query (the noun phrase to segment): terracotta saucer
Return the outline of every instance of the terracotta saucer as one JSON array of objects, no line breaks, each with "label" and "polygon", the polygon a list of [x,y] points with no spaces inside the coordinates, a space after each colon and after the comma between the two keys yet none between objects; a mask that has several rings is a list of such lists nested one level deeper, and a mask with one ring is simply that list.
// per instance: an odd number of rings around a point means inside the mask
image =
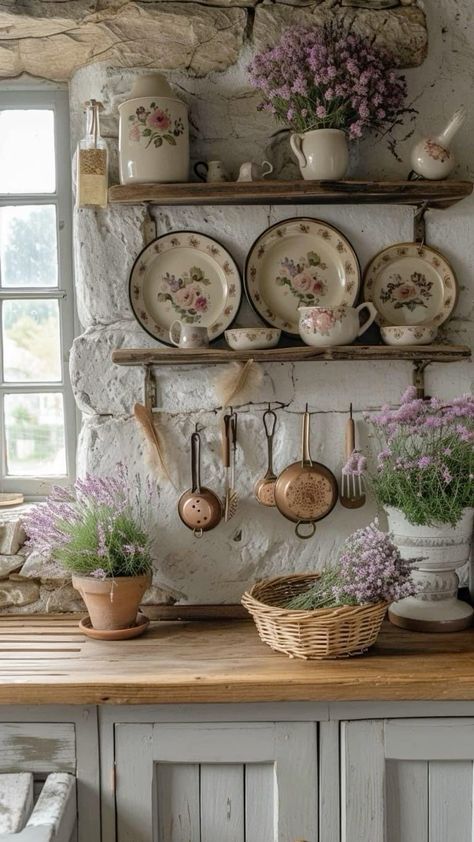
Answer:
[{"label": "terracotta saucer", "polygon": [[135,625],[128,628],[116,630],[102,630],[96,629],[91,626],[91,622],[89,616],[80,620],[79,625],[80,629],[90,638],[101,640],[123,640],[138,637],[146,631],[150,622],[149,618],[142,614],[138,613]]}]

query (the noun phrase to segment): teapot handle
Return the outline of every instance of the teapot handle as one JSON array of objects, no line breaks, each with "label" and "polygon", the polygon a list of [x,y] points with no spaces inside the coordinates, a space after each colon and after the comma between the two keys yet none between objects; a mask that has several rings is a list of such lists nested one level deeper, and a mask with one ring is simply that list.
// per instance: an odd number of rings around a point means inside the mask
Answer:
[{"label": "teapot handle", "polygon": [[292,133],[290,137],[290,146],[296,157],[300,166],[303,170],[307,165],[307,161],[305,156],[302,150],[302,136],[296,133]]},{"label": "teapot handle", "polygon": [[377,310],[373,303],[369,302],[364,302],[354,309],[356,309],[356,313],[358,314],[364,309],[369,310],[369,315],[365,322],[360,326],[357,336],[361,336],[372,324],[377,316]]},{"label": "teapot handle", "polygon": [[179,347],[181,335],[181,323],[178,319],[173,321],[170,327],[169,332],[169,337],[171,341],[175,346]]}]

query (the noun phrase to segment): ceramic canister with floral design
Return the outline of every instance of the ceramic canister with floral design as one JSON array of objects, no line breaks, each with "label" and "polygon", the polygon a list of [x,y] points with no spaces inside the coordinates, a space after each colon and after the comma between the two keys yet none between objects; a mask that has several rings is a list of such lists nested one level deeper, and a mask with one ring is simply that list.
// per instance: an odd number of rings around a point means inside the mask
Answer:
[{"label": "ceramic canister with floral design", "polygon": [[[373,322],[377,314],[375,306],[368,301],[355,308],[346,305],[342,305],[333,308],[308,306],[299,308],[299,332],[302,339],[307,345],[318,347],[327,347],[351,344],[356,338],[364,333]],[[359,320],[359,313],[364,309],[368,310],[369,316],[361,326]]]},{"label": "ceramic canister with floral design", "polygon": [[132,87],[131,98],[120,105],[119,145],[120,178],[121,184],[152,182],[186,182],[189,178],[189,133],[187,105],[179,99],[174,97],[171,88],[163,76],[157,74],[138,78]]}]

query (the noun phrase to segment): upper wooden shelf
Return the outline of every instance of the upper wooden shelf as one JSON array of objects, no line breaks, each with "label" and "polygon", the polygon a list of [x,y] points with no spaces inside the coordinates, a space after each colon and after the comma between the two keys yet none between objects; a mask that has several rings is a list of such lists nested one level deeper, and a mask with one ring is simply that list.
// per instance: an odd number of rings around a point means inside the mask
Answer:
[{"label": "upper wooden shelf", "polygon": [[474,184],[469,181],[429,181],[425,180],[403,181],[360,181],[350,180],[321,182],[299,180],[291,181],[263,180],[254,182],[188,183],[158,184],[159,183],[115,185],[109,188],[109,202],[114,203],[132,204],[149,203],[161,205],[234,205],[291,204],[402,204],[419,206],[427,202],[430,207],[447,208],[472,194]]},{"label": "upper wooden shelf", "polygon": [[321,349],[304,346],[278,347],[273,349],[236,352],[225,348],[212,348],[194,351],[174,348],[138,349],[123,348],[112,351],[112,361],[117,364],[129,366],[140,365],[174,365],[191,364],[206,365],[253,359],[258,362],[279,362],[357,360],[395,360],[421,362],[454,362],[471,356],[471,350],[466,346],[445,345],[396,347],[381,345],[350,345]]}]

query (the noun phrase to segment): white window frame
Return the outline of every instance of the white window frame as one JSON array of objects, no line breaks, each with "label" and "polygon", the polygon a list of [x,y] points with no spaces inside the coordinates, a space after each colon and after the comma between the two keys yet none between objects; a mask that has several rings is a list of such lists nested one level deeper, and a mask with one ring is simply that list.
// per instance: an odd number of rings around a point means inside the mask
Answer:
[{"label": "white window frame", "polygon": [[[0,491],[22,491],[27,499],[37,499],[47,495],[52,484],[66,485],[73,481],[75,474],[77,429],[77,413],[69,375],[69,353],[75,334],[75,316],[72,241],[72,196],[68,90],[33,84],[27,88],[5,84],[0,86],[0,110],[15,109],[49,109],[54,111],[56,180],[55,193],[9,194],[0,194],[0,206],[49,204],[56,206],[58,257],[58,288],[0,288],[0,328],[2,301],[10,299],[56,299],[59,305],[62,372],[61,381],[54,383],[5,383],[3,373],[3,354],[0,358]],[[7,475],[6,442],[4,418],[4,394],[15,394],[38,393],[62,393],[64,406],[66,469],[66,475],[28,477]]]}]

